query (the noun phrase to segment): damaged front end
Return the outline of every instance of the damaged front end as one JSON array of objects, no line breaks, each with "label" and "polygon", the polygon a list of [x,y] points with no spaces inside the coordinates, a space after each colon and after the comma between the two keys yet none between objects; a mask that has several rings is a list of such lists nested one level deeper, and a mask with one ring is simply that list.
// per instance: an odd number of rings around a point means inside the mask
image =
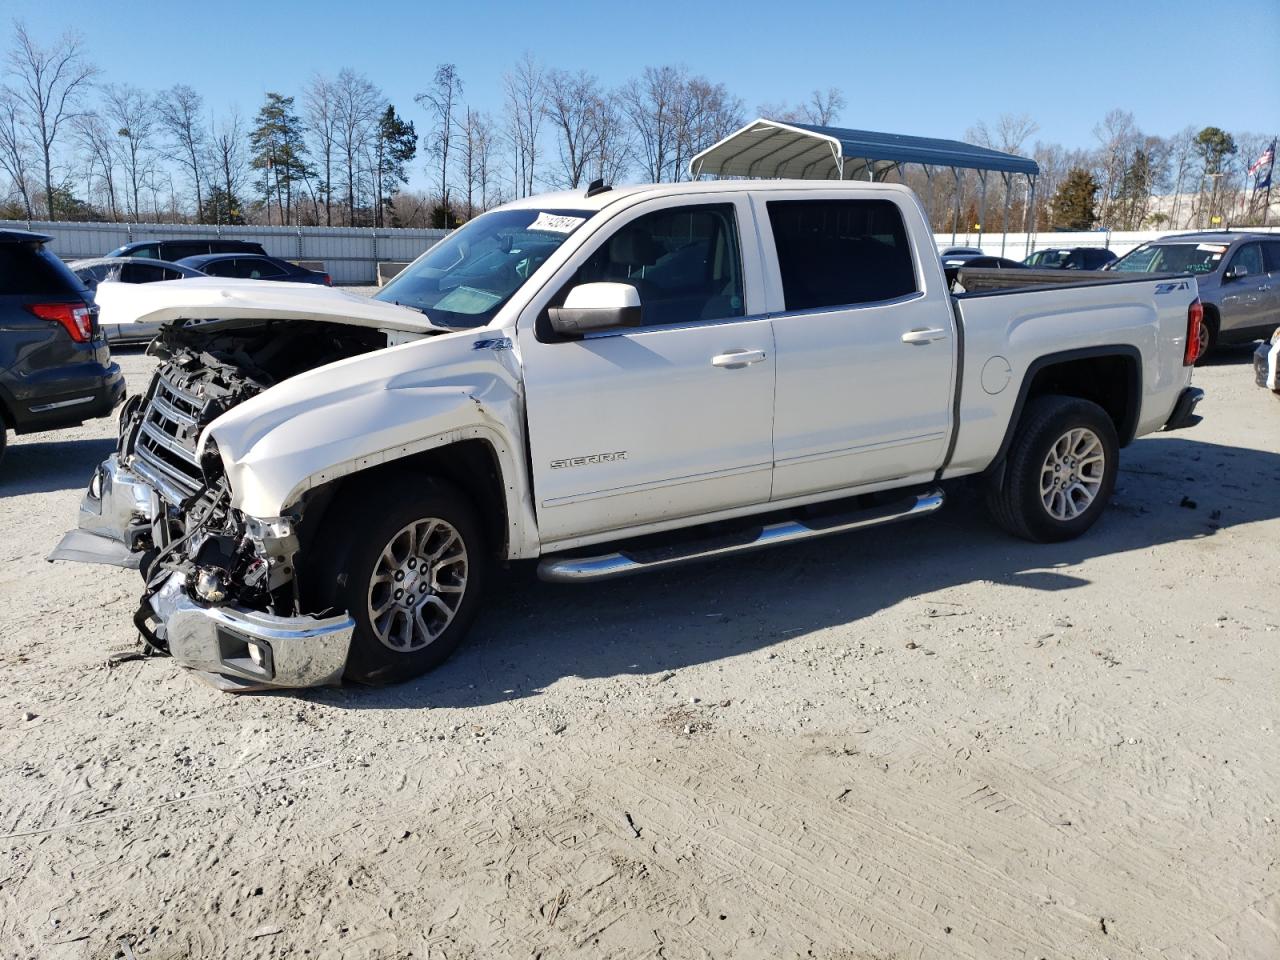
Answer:
[{"label": "damaged front end", "polygon": [[198,445],[205,428],[223,413],[295,373],[385,346],[385,338],[376,332],[297,322],[218,332],[170,328],[150,348],[162,361],[147,392],[124,408],[118,450],[97,468],[82,502],[78,528],[67,534],[48,559],[107,563],[140,569],[146,586],[134,622],[151,650],[168,654],[223,690],[314,686],[340,681],[355,624],[350,615],[312,616],[304,612],[296,563],[307,497],[286,517],[256,518],[233,508],[229,484],[215,442]]}]

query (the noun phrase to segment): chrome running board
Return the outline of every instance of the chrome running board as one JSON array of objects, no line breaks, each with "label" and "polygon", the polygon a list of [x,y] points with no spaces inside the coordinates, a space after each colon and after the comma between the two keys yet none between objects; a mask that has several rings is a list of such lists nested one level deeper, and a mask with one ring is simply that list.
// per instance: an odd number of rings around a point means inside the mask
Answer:
[{"label": "chrome running board", "polygon": [[697,540],[682,544],[652,548],[641,548],[588,557],[546,557],[538,565],[538,575],[544,581],[570,583],[608,579],[766,548],[881,525],[932,513],[942,506],[944,499],[941,490],[933,489],[884,506],[846,514],[803,520],[789,520],[751,529],[736,537]]}]

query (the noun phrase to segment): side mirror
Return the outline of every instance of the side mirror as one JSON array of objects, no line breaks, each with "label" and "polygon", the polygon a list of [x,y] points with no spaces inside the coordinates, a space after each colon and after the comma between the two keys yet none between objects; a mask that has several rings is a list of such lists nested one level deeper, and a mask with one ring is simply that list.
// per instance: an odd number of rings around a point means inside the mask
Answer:
[{"label": "side mirror", "polygon": [[579,284],[570,291],[563,306],[549,308],[548,314],[552,330],[561,335],[577,335],[588,332],[621,327],[633,327],[642,325],[642,308],[639,293],[631,284],[608,282]]},{"label": "side mirror", "polygon": [[1225,275],[1225,279],[1232,280],[1243,279],[1249,275],[1247,266],[1241,264],[1237,264],[1230,268]]}]

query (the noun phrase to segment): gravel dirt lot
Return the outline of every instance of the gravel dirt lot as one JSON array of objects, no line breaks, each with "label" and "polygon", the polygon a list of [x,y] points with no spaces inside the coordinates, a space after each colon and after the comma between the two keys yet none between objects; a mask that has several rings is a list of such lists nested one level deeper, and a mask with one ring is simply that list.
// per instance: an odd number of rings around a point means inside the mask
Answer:
[{"label": "gravel dirt lot", "polygon": [[[404,686],[235,697],[215,692],[162,658],[106,666],[109,653],[132,648],[137,573],[42,560],[73,520],[89,470],[113,448],[113,421],[14,441],[0,475],[0,957],[623,958],[1047,958],[1274,958],[1280,954],[1280,589],[1280,401],[1254,387],[1245,351],[1196,372],[1208,394],[1197,429],[1142,439],[1128,449],[1112,509],[1094,531],[1074,543],[1044,547],[1008,539],[985,520],[974,493],[959,486],[938,518],[596,587],[541,585],[523,568],[502,577],[466,648],[436,673]],[[151,362],[135,352],[122,357],[134,390],[144,387]]]}]

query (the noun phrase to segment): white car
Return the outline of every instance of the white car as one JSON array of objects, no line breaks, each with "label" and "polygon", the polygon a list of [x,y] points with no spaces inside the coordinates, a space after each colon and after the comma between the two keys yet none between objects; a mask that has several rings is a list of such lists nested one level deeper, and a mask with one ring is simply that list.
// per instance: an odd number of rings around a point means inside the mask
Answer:
[{"label": "white car", "polygon": [[166,324],[151,350],[163,358],[151,387],[123,415],[120,449],[94,473],[75,529],[51,557],[142,565],[146,596],[135,618],[147,641],[226,689],[401,680],[439,664],[460,642],[480,606],[491,564],[534,559],[547,580],[591,581],[922,516],[943,505],[942,481],[981,473],[995,521],[1016,535],[1041,542],[1078,537],[1098,519],[1115,484],[1120,448],[1141,434],[1192,425],[1201,391],[1190,386],[1201,317],[1195,278],[1124,274],[1019,290],[1018,271],[993,271],[985,292],[951,296],[920,202],[903,186],[854,182],[720,181],[567,192],[519,200],[472,220],[415,261],[370,301],[279,284],[252,287],[187,280],[139,289],[154,300],[137,319]]}]

